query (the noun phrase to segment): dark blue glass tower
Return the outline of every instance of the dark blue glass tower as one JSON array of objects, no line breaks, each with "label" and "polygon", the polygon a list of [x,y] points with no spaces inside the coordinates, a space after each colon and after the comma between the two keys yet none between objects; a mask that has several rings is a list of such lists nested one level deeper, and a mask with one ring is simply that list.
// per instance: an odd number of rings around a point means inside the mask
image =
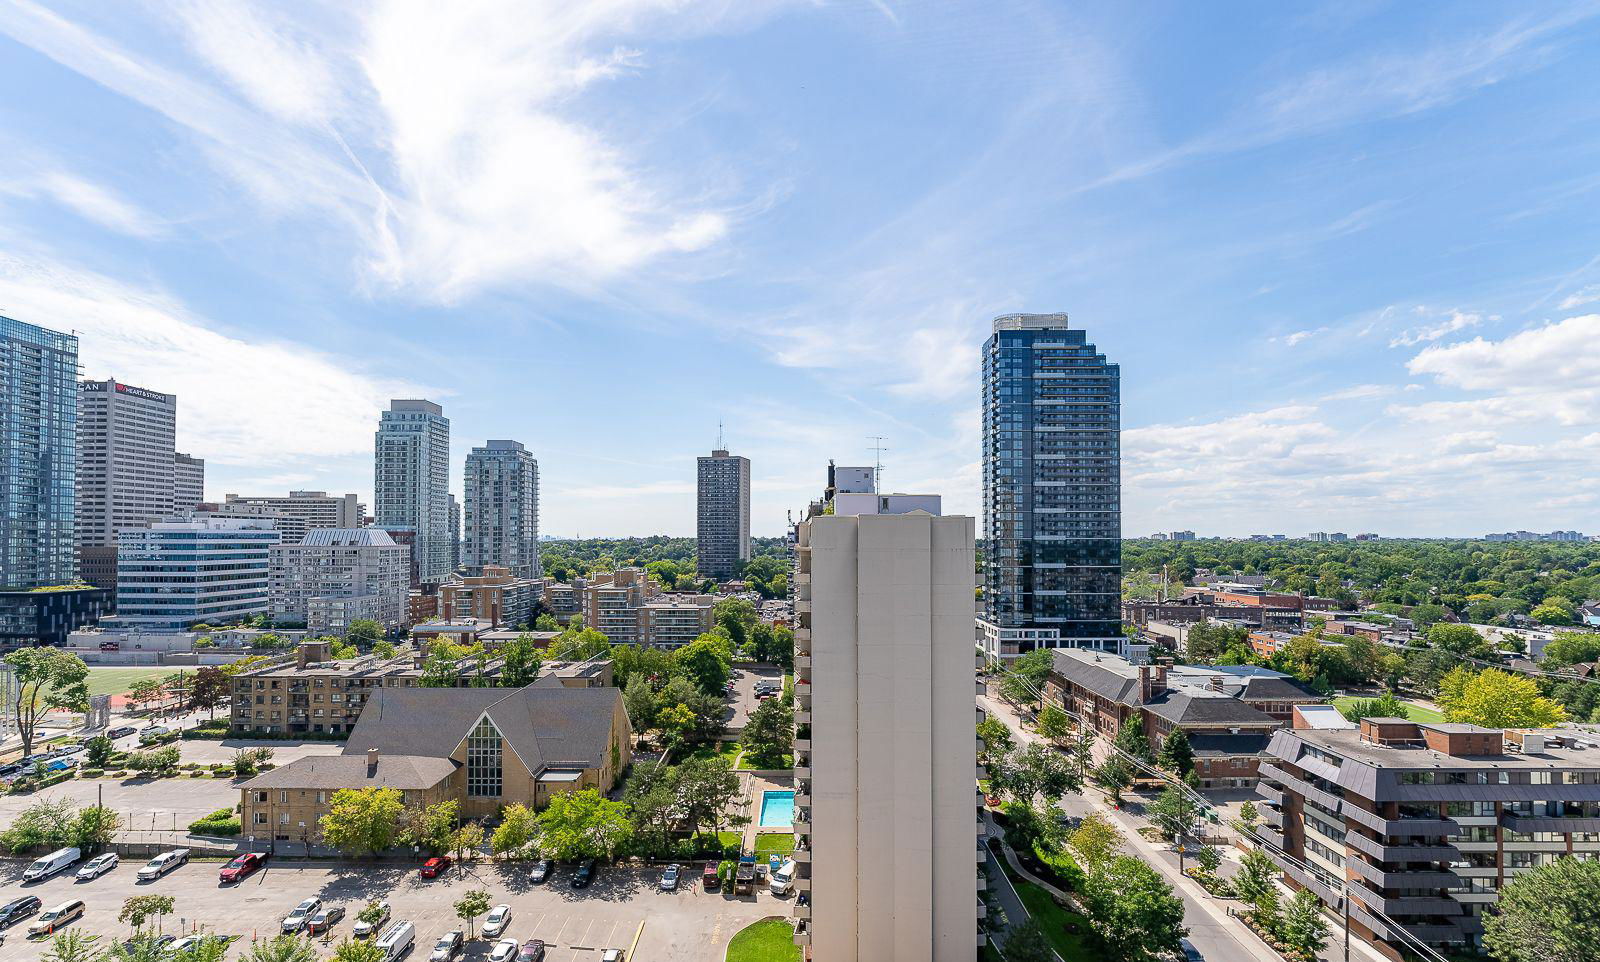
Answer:
[{"label": "dark blue glass tower", "polygon": [[1066,314],[999,316],[983,351],[984,610],[989,632],[1001,637],[995,655],[1013,655],[1038,647],[1085,647],[1115,651],[1120,641],[1120,370],[1087,341],[1085,331],[1069,329]]},{"label": "dark blue glass tower", "polygon": [[77,580],[75,499],[78,383],[78,338],[0,316],[0,587],[25,588],[71,584]]}]

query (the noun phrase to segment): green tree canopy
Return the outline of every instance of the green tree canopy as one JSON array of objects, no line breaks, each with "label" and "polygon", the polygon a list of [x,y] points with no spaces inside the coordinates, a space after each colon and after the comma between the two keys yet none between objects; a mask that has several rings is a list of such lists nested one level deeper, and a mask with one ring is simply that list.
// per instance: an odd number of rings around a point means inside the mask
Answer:
[{"label": "green tree canopy", "polygon": [[3,660],[11,667],[18,697],[10,707],[12,719],[23,741],[23,755],[31,755],[39,723],[46,712],[59,709],[80,712],[88,711],[88,667],[78,656],[54,647],[20,648],[6,655]]},{"label": "green tree canopy", "polygon": [[397,788],[366,787],[358,789],[340,789],[331,797],[329,813],[321,818],[320,825],[324,843],[349,854],[371,854],[391,847],[399,839],[401,819],[405,809],[403,794]]},{"label": "green tree canopy", "polygon": [[539,842],[541,851],[562,862],[583,858],[609,858],[629,836],[632,828],[625,804],[608,800],[593,788],[555,795],[538,819],[540,829]]},{"label": "green tree canopy", "polygon": [[1179,951],[1181,938],[1185,935],[1183,902],[1157,872],[1141,860],[1128,856],[1116,856],[1100,871],[1090,876],[1084,888],[1084,901],[1090,924],[1100,941],[1104,958],[1117,962],[1154,962],[1167,959]]},{"label": "green tree canopy", "polygon": [[1484,915],[1484,944],[1500,962],[1593,962],[1600,942],[1600,862],[1562,857],[1513,877],[1501,890],[1496,912]]}]

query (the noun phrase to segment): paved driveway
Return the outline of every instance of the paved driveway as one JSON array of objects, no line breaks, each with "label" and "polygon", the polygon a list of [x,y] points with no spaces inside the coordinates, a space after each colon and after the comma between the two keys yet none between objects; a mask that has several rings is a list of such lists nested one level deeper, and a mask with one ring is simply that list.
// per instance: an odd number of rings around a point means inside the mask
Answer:
[{"label": "paved driveway", "polygon": [[[788,915],[789,903],[765,893],[733,900],[689,885],[672,894],[655,891],[655,870],[604,868],[588,890],[571,890],[564,868],[551,883],[536,885],[526,882],[526,866],[482,865],[445,879],[421,881],[414,869],[380,865],[278,862],[236,886],[220,887],[217,880],[218,861],[188,863],[157,882],[141,885],[134,882],[140,860],[125,860],[116,870],[93,882],[74,884],[69,874],[26,889],[15,881],[25,863],[10,861],[0,864],[0,900],[9,900],[26,891],[38,894],[47,906],[70,897],[83,897],[89,907],[81,928],[109,939],[126,937],[128,928],[115,920],[124,900],[134,894],[166,894],[175,897],[175,913],[165,921],[165,932],[198,929],[243,937],[228,954],[229,960],[241,957],[252,936],[264,937],[276,932],[280,919],[300,900],[311,895],[347,907],[347,916],[332,932],[333,944],[348,934],[359,909],[371,898],[387,898],[395,919],[411,919],[417,928],[413,958],[422,960],[440,934],[464,927],[451,906],[466,890],[487,889],[492,904],[508,903],[514,910],[506,936],[520,940],[543,938],[551,947],[548,962],[597,962],[604,948],[636,949],[627,957],[649,960],[720,960],[732,935],[749,923],[768,915]],[[28,962],[43,958],[49,943],[27,941],[25,923],[8,931],[3,955],[7,962]],[[481,962],[491,945],[480,939],[470,944],[466,960]]]},{"label": "paved driveway", "polygon": [[754,667],[746,666],[734,669],[732,680],[736,688],[728,697],[728,706],[723,715],[724,726],[734,732],[741,731],[750,713],[759,704],[755,699],[754,686],[759,679],[781,684],[784,671],[776,667]]}]

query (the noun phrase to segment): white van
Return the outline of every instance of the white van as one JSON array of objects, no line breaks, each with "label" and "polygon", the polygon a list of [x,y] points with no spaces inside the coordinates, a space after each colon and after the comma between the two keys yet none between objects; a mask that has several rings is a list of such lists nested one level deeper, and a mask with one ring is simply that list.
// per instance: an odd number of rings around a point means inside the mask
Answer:
[{"label": "white van", "polygon": [[23,872],[22,881],[26,883],[43,881],[80,860],[81,852],[76,846],[58,850],[35,861]]},{"label": "white van", "polygon": [[793,859],[785,859],[779,867],[770,874],[769,888],[773,895],[787,895],[792,887],[797,865]]},{"label": "white van", "polygon": [[403,920],[396,922],[387,929],[376,943],[377,947],[384,952],[384,957],[391,962],[410,950],[413,944],[415,930],[412,922]]}]

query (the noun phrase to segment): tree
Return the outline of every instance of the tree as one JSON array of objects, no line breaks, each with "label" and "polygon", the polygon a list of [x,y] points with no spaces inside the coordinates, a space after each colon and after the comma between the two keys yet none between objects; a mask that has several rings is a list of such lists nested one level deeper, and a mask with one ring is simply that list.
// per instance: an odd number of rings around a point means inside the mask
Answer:
[{"label": "tree", "polygon": [[382,623],[372,619],[353,619],[348,625],[345,636],[346,640],[353,644],[370,648],[378,642],[384,639],[386,633]]},{"label": "tree", "polygon": [[98,806],[88,806],[80,809],[68,830],[68,842],[86,854],[93,854],[111,845],[120,826],[120,817],[111,809]]},{"label": "tree", "polygon": [[719,757],[690,758],[674,769],[672,787],[677,799],[679,817],[683,827],[697,837],[703,829],[719,830],[726,812],[741,791],[740,780],[726,760]]},{"label": "tree", "polygon": [[1132,769],[1122,758],[1111,757],[1091,772],[1091,780],[1102,788],[1115,805],[1121,806],[1122,792],[1132,784]]},{"label": "tree", "polygon": [[630,835],[632,827],[624,803],[610,801],[593,788],[555,795],[545,810],[538,815],[540,849],[559,861],[570,861],[581,858],[609,858]]},{"label": "tree", "polygon": [[33,754],[33,745],[39,723],[46,712],[60,709],[79,712],[88,711],[87,665],[79,657],[63,650],[51,647],[20,648],[8,654],[2,659],[11,667],[17,698],[11,708],[13,721],[23,742],[22,751],[24,756]]},{"label": "tree", "polygon": [[1099,872],[1091,876],[1085,886],[1084,901],[1090,925],[1099,937],[1105,958],[1119,962],[1151,962],[1169,957],[1179,951],[1181,939],[1188,933],[1183,925],[1185,905],[1156,871],[1139,859],[1127,856],[1117,856]]},{"label": "tree", "polygon": [[422,687],[438,687],[443,688],[458,687],[461,675],[460,662],[466,655],[462,648],[444,639],[436,639],[429,647],[417,684]]},{"label": "tree", "polygon": [[131,929],[136,932],[143,927],[146,921],[153,917],[157,920],[158,932],[162,918],[173,912],[175,905],[174,897],[165,895],[139,895],[126,899],[116,921],[129,924]]},{"label": "tree", "polygon": [[114,742],[103,734],[89,738],[85,744],[86,761],[88,765],[103,768],[109,761],[114,751]]},{"label": "tree", "polygon": [[384,950],[378,946],[375,939],[353,940],[345,937],[339,944],[331,957],[332,962],[387,962],[388,957]]},{"label": "tree", "polygon": [[738,598],[726,598],[716,602],[713,607],[714,624],[726,631],[735,649],[742,649],[750,638],[759,619],[759,614],[754,604],[746,599]]},{"label": "tree", "polygon": [[58,847],[66,843],[73,823],[73,815],[70,801],[63,799],[41,799],[22,811],[7,830],[0,834],[0,842],[11,853],[20,853],[39,848]]},{"label": "tree", "polygon": [[1409,708],[1391,692],[1386,692],[1378,698],[1358,700],[1347,705],[1340,710],[1347,720],[1359,723],[1363,718],[1382,717],[1409,718]]},{"label": "tree", "polygon": [[375,926],[385,918],[385,909],[383,903],[379,900],[374,899],[368,901],[357,915],[356,920],[371,926]]},{"label": "tree", "polygon": [[1114,741],[1115,747],[1128,755],[1146,762],[1152,761],[1154,757],[1147,739],[1141,727],[1136,723],[1121,725]]},{"label": "tree", "polygon": [[1426,635],[1428,646],[1455,655],[1474,657],[1484,657],[1492,654],[1492,649],[1488,642],[1474,629],[1468,625],[1444,623],[1439,623],[1430,627]]},{"label": "tree", "polygon": [[1560,598],[1550,598],[1544,603],[1533,608],[1529,616],[1542,624],[1557,626],[1568,626],[1576,623],[1575,607],[1569,600]]},{"label": "tree", "polygon": [[1054,664],[1052,651],[1048,649],[1036,649],[1021,656],[1013,662],[1001,683],[1001,693],[1008,699],[1019,704],[1034,704],[1040,700],[1046,682]]},{"label": "tree", "polygon": [[1253,829],[1255,823],[1259,818],[1259,812],[1253,801],[1247,800],[1241,805],[1239,822],[1248,829]]},{"label": "tree", "polygon": [[77,929],[70,929],[54,936],[51,942],[51,948],[42,956],[43,962],[96,962],[102,955],[101,951],[94,948],[94,944],[99,941],[99,936],[89,934]]},{"label": "tree", "polygon": [[1068,838],[1067,844],[1079,857],[1088,871],[1094,873],[1107,864],[1116,856],[1125,839],[1119,829],[1105,816],[1097,812],[1085,816]]},{"label": "tree", "polygon": [[745,727],[740,737],[745,750],[753,759],[750,767],[771,769],[782,767],[785,756],[793,750],[794,710],[778,698],[769,698],[750,713]]},{"label": "tree", "polygon": [[372,645],[371,651],[374,656],[382,660],[389,660],[396,657],[396,649],[393,643],[386,640],[379,640]]},{"label": "tree", "polygon": [[1008,930],[1003,945],[1003,954],[1006,962],[1054,962],[1055,954],[1043,934],[1036,920],[1030,917],[1012,925]]},{"label": "tree", "polygon": [[1330,925],[1323,915],[1319,898],[1308,889],[1302,888],[1295,893],[1284,910],[1280,931],[1283,941],[1309,958],[1314,958],[1327,944]]},{"label": "tree", "polygon": [[1458,696],[1454,691],[1447,697],[1441,685],[1440,703],[1449,721],[1472,724],[1490,728],[1548,728],[1566,720],[1566,713],[1561,706],[1541,695],[1537,684],[1531,679],[1495,669],[1486,669],[1473,675],[1460,688]]},{"label": "tree", "polygon": [[455,856],[455,860],[458,864],[466,862],[468,856],[475,856],[483,843],[485,836],[485,831],[481,825],[476,822],[466,822],[456,829],[451,836],[451,848]]},{"label": "tree", "polygon": [[1168,787],[1146,810],[1146,814],[1155,824],[1164,840],[1171,841],[1190,833],[1199,814],[1198,807],[1187,791],[1174,787]]},{"label": "tree", "polygon": [[1240,871],[1231,879],[1237,899],[1251,906],[1251,915],[1257,923],[1270,930],[1275,929],[1279,898],[1275,883],[1278,871],[1276,866],[1266,852],[1259,848],[1253,848],[1242,857]]},{"label": "tree", "polygon": [[160,700],[164,694],[165,683],[161,680],[151,678],[141,680],[133,684],[128,696],[131,703],[139,707],[146,707],[151,702]]},{"label": "tree", "polygon": [[196,670],[190,690],[190,702],[196,708],[202,708],[208,710],[208,717],[214,718],[215,708],[222,703],[231,695],[232,681],[220,668],[213,666],[202,666]]},{"label": "tree", "polygon": [[1212,845],[1202,845],[1196,856],[1198,862],[1202,871],[1210,875],[1214,875],[1220,866],[1222,859],[1220,851]]},{"label": "tree", "polygon": [[1040,735],[1053,741],[1058,741],[1066,737],[1072,730],[1072,723],[1066,712],[1058,706],[1052,705],[1045,705],[1038,715],[1036,726]]},{"label": "tree", "polygon": [[667,560],[649,562],[645,567],[647,574],[656,578],[664,589],[670,591],[674,589],[681,570],[675,562]]},{"label": "tree", "polygon": [[1203,622],[1190,627],[1184,638],[1184,646],[1187,657],[1193,661],[1204,662],[1214,661],[1230,648],[1247,644],[1248,630],[1243,628]]},{"label": "tree", "polygon": [[1180,728],[1175,728],[1167,737],[1163,743],[1158,763],[1163,767],[1181,776],[1189,774],[1195,768],[1193,751],[1186,733]]},{"label": "tree", "polygon": [[542,665],[540,650],[530,634],[522,633],[517,638],[503,646],[498,654],[504,660],[500,679],[501,686],[519,688],[527,686],[537,679]]},{"label": "tree", "polygon": [[1012,731],[1003,722],[991,715],[986,715],[984,720],[977,723],[977,735],[984,743],[982,764],[987,765],[1004,757],[1013,747]]},{"label": "tree", "polygon": [[340,789],[332,795],[329,813],[320,819],[323,842],[347,854],[372,854],[393,846],[399,835],[401,818],[405,810],[403,794],[397,788],[366,787],[358,789]]},{"label": "tree", "polygon": [[534,812],[529,808],[521,804],[511,804],[503,810],[500,823],[495,829],[490,841],[491,852],[498,855],[507,854],[515,855],[523,851],[535,838],[537,831],[537,822]]},{"label": "tree", "polygon": [[642,733],[655,727],[658,705],[655,693],[648,678],[636,673],[628,679],[624,692],[624,704],[635,732]]},{"label": "tree", "polygon": [[1501,889],[1496,912],[1484,916],[1484,944],[1500,962],[1593,962],[1600,939],[1600,862],[1576,860],[1570,857],[1562,857],[1515,876]]},{"label": "tree", "polygon": [[1600,634],[1563,633],[1559,635],[1544,647],[1542,659],[1548,665],[1559,666],[1588,663],[1600,660]]},{"label": "tree", "polygon": [[468,923],[468,938],[473,938],[473,926],[477,917],[487,912],[491,905],[490,898],[487,891],[480,889],[474,889],[467,892],[453,904],[457,917]]},{"label": "tree", "polygon": [[129,752],[127,764],[129,768],[138,772],[160,772],[175,768],[180,761],[180,750],[175,746],[170,745],[159,748]]},{"label": "tree", "polygon": [[708,633],[700,636],[696,641],[684,646],[673,653],[673,661],[675,670],[694,684],[702,693],[721,697],[731,673],[731,654],[726,641]]},{"label": "tree", "polygon": [[252,946],[241,958],[241,962],[318,962],[318,953],[310,940],[299,936],[291,935],[280,935]]}]

